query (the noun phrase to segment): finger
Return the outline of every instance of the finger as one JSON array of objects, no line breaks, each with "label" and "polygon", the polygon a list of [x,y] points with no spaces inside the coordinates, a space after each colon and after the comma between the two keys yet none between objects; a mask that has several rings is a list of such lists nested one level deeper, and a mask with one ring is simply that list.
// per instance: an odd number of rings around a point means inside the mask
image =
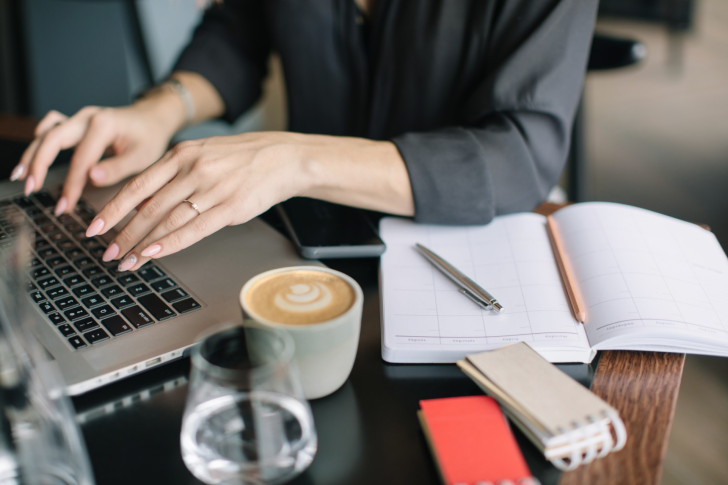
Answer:
[{"label": "finger", "polygon": [[143,150],[134,150],[130,148],[123,153],[103,160],[91,168],[89,172],[89,179],[94,186],[103,187],[113,185],[123,180],[138,170],[138,163],[133,163],[145,157]]},{"label": "finger", "polygon": [[105,233],[113,227],[146,198],[150,197],[171,181],[178,173],[178,155],[169,155],[169,151],[165,156],[128,182],[119,192],[96,216],[87,229],[86,237],[90,237]]},{"label": "finger", "polygon": [[54,110],[50,110],[46,115],[36,126],[34,133],[36,138],[42,136],[49,130],[56,125],[65,121],[69,119],[66,115]]},{"label": "finger", "polygon": [[53,162],[61,150],[75,146],[82,138],[87,129],[89,119],[91,115],[91,109],[84,108],[66,122],[52,128],[43,135],[39,146],[30,164],[29,171],[29,176],[34,177],[34,184],[29,185],[26,179],[26,192],[29,188],[31,192],[37,190],[42,186],[49,167]]},{"label": "finger", "polygon": [[75,206],[87,181],[90,168],[101,159],[107,147],[112,144],[116,136],[112,122],[109,118],[102,113],[98,113],[89,120],[88,128],[76,148],[71,160],[69,170],[64,183],[62,193],[55,210],[57,216],[65,210],[72,210]]},{"label": "finger", "polygon": [[28,167],[35,154],[40,143],[40,138],[35,138],[24,152],[18,165],[12,170],[9,180],[11,181],[22,180],[26,178],[28,173]]},{"label": "finger", "polygon": [[[131,252],[122,262],[119,266],[119,271],[136,270],[150,259],[157,259],[180,251],[228,225],[232,219],[231,211],[228,206],[221,204],[192,218],[189,222],[180,228],[153,242],[147,246],[140,245]],[[150,256],[142,256],[143,253]]]},{"label": "finger", "polygon": [[[125,227],[116,235],[101,259],[108,261],[124,255],[138,245],[140,241],[152,231],[157,231],[159,237],[187,223],[197,213],[188,206],[186,211],[180,211],[181,200],[189,196],[192,191],[190,182],[179,181],[175,180],[164,187],[151,198],[144,205]],[[162,226],[170,226],[166,231]]]}]

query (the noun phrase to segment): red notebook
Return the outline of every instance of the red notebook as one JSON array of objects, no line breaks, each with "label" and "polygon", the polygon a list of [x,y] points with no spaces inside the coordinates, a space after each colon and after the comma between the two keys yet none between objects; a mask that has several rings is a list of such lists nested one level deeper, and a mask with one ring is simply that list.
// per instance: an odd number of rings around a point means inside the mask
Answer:
[{"label": "red notebook", "polygon": [[515,483],[529,484],[538,482],[533,479],[504,416],[495,400],[486,396],[470,396],[464,397],[426,400],[420,401],[421,410],[418,414],[423,428],[443,479],[445,485],[478,485],[484,482],[496,483],[501,480],[509,480]]}]

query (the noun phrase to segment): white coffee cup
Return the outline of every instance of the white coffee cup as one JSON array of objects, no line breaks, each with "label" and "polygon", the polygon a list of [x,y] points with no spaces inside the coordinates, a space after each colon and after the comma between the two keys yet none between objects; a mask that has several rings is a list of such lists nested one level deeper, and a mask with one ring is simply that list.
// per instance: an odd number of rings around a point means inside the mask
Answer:
[{"label": "white coffee cup", "polygon": [[[246,282],[240,293],[240,304],[246,317],[261,325],[285,330],[292,336],[295,347],[295,358],[300,374],[306,399],[315,399],[329,395],[339,389],[346,381],[352,369],[357,351],[360,332],[363,303],[363,292],[357,282],[345,274],[325,267],[313,266],[297,266],[276,269],[259,274]],[[262,279],[279,273],[305,271],[320,272],[336,276],[349,285],[355,294],[353,304],[342,314],[330,320],[308,324],[288,324],[271,321],[254,312],[247,303],[245,297],[250,289]]]}]

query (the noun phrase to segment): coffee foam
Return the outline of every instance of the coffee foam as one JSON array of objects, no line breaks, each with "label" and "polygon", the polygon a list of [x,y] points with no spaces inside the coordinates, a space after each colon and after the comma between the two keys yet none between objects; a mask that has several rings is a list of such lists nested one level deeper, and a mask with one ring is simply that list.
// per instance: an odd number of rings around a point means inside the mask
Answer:
[{"label": "coffee foam", "polygon": [[324,322],[342,315],[352,307],[356,295],[350,285],[338,276],[322,272],[307,270],[299,270],[269,275],[256,282],[250,287],[245,296],[245,302],[251,312],[268,321],[285,324],[311,324]]}]

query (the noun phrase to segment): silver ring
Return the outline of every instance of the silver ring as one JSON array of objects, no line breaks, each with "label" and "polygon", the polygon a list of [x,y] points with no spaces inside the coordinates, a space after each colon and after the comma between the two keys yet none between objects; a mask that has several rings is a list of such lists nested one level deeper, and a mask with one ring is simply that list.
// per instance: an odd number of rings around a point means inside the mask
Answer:
[{"label": "silver ring", "polygon": [[189,204],[191,208],[192,208],[199,214],[197,215],[201,215],[201,210],[200,212],[198,205],[193,202],[189,200],[186,199],[182,202]]}]

